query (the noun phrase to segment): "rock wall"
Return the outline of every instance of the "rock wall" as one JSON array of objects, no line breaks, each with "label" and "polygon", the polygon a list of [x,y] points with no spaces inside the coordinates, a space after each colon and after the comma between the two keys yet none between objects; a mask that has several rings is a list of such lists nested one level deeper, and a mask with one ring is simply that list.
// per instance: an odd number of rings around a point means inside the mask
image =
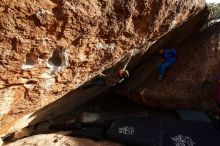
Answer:
[{"label": "rock wall", "polygon": [[165,48],[179,48],[181,41],[185,45],[185,41],[189,38],[191,38],[199,32],[203,26],[203,25],[207,20],[209,13],[206,8],[199,13],[188,18],[187,21],[183,22],[183,24],[179,26],[162,37],[158,40],[157,39],[157,43],[153,44],[148,50],[141,58],[139,61],[139,65],[134,67],[131,72],[130,75],[129,79],[125,81],[121,84],[117,86],[116,91],[118,93],[123,96],[127,96],[130,97],[130,93],[137,87],[141,84],[148,79],[151,74],[156,73],[156,67],[163,59],[158,50]]},{"label": "rock wall", "polygon": [[[144,105],[167,108],[172,108],[174,109],[179,108],[202,109],[206,109],[214,103],[211,99],[211,93],[213,92],[213,88],[215,84],[214,78],[220,74],[220,30],[220,23],[219,23],[205,30],[202,31],[195,36],[188,39],[181,44],[177,49],[177,61],[167,72],[163,80],[158,82],[158,76],[156,70],[156,66],[160,61],[161,56],[155,56],[151,58],[151,62],[147,62],[141,66],[138,70],[140,72],[135,72],[133,77],[135,78],[135,75],[139,73],[141,74],[139,78],[135,79],[139,81],[128,81],[127,88],[124,85],[119,88],[126,88],[126,93],[132,100]],[[152,71],[150,73],[145,69],[151,64]],[[140,70],[146,70],[141,73]]]},{"label": "rock wall", "polygon": [[[206,8],[204,0],[188,0],[184,1],[178,0],[161,0],[163,1],[151,0],[147,1],[143,0],[77,0],[73,1],[65,0],[46,0],[42,1],[16,0],[2,0],[0,3],[0,101],[0,137],[22,127],[13,128],[25,121],[27,125],[33,118],[32,113],[52,103],[62,97],[70,91],[75,89],[105,70],[119,65],[123,66],[123,62],[127,59],[130,52],[133,52],[133,57],[142,55],[144,53],[163,36],[182,24],[190,17],[196,15]],[[111,75],[117,74],[117,69],[110,69]]]}]

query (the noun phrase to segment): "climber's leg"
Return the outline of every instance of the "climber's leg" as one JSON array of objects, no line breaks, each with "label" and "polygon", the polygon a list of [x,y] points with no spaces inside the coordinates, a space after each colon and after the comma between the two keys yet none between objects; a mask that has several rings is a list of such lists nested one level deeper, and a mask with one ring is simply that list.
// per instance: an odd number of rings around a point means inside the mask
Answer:
[{"label": "climber's leg", "polygon": [[158,68],[159,80],[161,80],[165,73],[165,72],[167,69],[168,68],[174,63],[172,62],[166,61],[158,65],[157,70]]}]

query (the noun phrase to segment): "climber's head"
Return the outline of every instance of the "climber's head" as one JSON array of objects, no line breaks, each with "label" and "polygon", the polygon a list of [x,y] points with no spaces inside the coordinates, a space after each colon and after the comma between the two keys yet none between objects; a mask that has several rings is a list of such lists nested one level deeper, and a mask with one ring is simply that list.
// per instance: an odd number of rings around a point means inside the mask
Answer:
[{"label": "climber's head", "polygon": [[163,51],[165,50],[161,49],[159,51],[160,54],[163,54],[165,52]]},{"label": "climber's head", "polygon": [[164,49],[160,49],[159,52],[161,54],[162,54],[168,50],[170,49],[167,48],[162,48]]},{"label": "climber's head", "polygon": [[129,78],[129,72],[126,70],[120,70],[119,72],[119,76],[122,78]]}]

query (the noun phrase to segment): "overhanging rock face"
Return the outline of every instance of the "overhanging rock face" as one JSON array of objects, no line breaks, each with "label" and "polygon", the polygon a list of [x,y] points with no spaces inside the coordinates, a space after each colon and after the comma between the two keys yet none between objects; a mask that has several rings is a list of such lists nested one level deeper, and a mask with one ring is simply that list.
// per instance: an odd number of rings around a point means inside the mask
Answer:
[{"label": "overhanging rock face", "polygon": [[[130,52],[133,52],[133,56],[139,56],[148,50],[151,45],[157,43],[157,40],[186,21],[192,16],[196,16],[206,8],[204,0],[163,0],[159,1],[155,0],[120,0],[82,0],[76,1],[50,0],[40,1],[18,0],[9,1],[3,0],[0,3],[0,103],[0,137],[22,127],[17,125],[26,121],[32,113],[48,105],[57,100],[72,90],[76,89],[87,81],[109,68],[113,67],[125,60]],[[111,73],[116,74],[116,70],[112,69]],[[23,119],[21,123],[20,119]]]}]

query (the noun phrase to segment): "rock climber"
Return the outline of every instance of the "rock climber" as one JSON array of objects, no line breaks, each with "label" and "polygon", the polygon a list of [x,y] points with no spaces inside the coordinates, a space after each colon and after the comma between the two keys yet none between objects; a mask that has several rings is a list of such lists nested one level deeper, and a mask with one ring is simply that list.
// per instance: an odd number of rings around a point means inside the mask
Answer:
[{"label": "rock climber", "polygon": [[116,75],[108,76],[110,77],[106,78],[105,82],[107,86],[113,86],[119,84],[125,80],[125,79],[129,78],[129,71],[126,69],[131,59],[131,56],[132,58],[134,52],[132,51],[130,52],[129,53],[128,60],[126,61],[124,66],[122,67],[124,68],[119,69]]},{"label": "rock climber", "polygon": [[[122,69],[118,71],[117,76],[118,77],[114,77],[102,74],[102,73],[91,82],[91,83],[84,85],[83,89],[86,89],[97,86],[106,86],[110,87],[115,85],[121,83],[124,79],[129,78],[129,74],[128,70],[124,69]],[[107,78],[104,78],[105,77]]]},{"label": "rock climber", "polygon": [[160,80],[162,79],[164,75],[166,70],[173,64],[176,62],[176,50],[174,49],[166,49],[166,48],[162,50],[161,49],[160,53],[163,54],[164,61],[157,66],[159,76],[159,80]]},{"label": "rock climber", "polygon": [[128,58],[128,60],[126,61],[124,66],[115,73],[113,74],[106,75],[102,73],[98,74],[100,75],[94,79],[93,82],[90,83],[84,86],[83,89],[92,88],[90,87],[99,86],[105,86],[109,87],[119,84],[123,81],[125,80],[123,79],[129,78],[129,71],[126,69],[129,62],[130,62],[132,55],[133,57],[133,52],[130,52]]}]

